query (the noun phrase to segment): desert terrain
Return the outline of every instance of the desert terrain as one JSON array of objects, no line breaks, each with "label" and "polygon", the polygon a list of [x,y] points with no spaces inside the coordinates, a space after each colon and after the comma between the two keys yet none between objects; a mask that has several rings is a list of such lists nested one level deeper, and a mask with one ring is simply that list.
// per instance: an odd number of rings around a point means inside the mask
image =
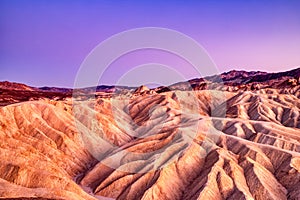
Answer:
[{"label": "desert terrain", "polygon": [[99,199],[188,200],[226,199],[267,200],[300,199],[300,68],[289,71],[277,73],[233,71],[217,75],[150,89],[145,86],[135,88],[116,86],[101,86],[88,88],[72,89],[46,87],[38,88],[25,85],[20,83],[0,82],[0,199],[42,199],[93,200]]}]

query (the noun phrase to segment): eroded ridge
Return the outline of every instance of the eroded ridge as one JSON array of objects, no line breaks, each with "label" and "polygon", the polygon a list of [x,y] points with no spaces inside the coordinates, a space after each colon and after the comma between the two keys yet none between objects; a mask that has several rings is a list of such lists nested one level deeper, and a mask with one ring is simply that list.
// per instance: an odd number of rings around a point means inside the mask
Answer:
[{"label": "eroded ridge", "polygon": [[[38,99],[2,106],[0,110],[0,189],[0,197],[10,199],[158,199],[300,199],[300,88],[298,70],[281,75],[260,73],[256,76],[252,73],[225,73],[222,77],[225,81],[223,85],[218,84],[211,76],[206,83],[199,79],[191,81],[194,90],[184,91],[182,83],[173,86],[168,90],[162,87],[151,90],[144,87],[134,90],[127,89],[115,96],[112,91],[96,91],[92,98],[82,96],[76,100],[67,95],[60,95],[71,91],[56,90],[57,98],[43,96],[41,91]],[[28,94],[37,89],[23,86]],[[10,88],[5,88],[5,96],[9,92]],[[74,107],[74,103],[79,103],[80,107]],[[10,94],[12,99],[15,91]]]}]

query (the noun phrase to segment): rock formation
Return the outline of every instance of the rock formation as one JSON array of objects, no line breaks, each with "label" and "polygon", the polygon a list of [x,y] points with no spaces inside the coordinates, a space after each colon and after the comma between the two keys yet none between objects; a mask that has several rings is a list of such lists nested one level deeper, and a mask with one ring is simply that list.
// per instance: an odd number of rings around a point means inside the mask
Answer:
[{"label": "rock formation", "polygon": [[299,82],[300,68],[288,72],[276,73],[233,71],[216,76],[197,79],[184,83],[178,83],[171,86],[152,89],[141,87],[136,90],[129,88],[123,93],[90,89],[72,97],[72,90],[46,88],[42,89],[22,85],[16,90],[7,82],[0,82],[0,198],[11,199],[114,199],[175,199],[248,199],[266,200],[300,199],[300,86]]}]

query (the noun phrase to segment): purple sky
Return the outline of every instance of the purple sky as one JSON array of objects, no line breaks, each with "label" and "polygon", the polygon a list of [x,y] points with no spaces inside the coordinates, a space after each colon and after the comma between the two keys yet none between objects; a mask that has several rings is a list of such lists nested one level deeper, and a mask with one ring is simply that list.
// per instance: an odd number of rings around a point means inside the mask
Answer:
[{"label": "purple sky", "polygon": [[[0,0],[0,80],[6,80],[20,82],[35,86],[55,86],[72,87],[77,72],[83,60],[92,49],[102,41],[115,34],[129,29],[149,26],[170,28],[181,32],[193,38],[203,46],[217,65],[220,72],[236,69],[272,71],[283,71],[300,66],[300,1],[229,1],[157,1],[70,1],[64,0],[60,1],[26,0],[28,1]],[[107,71],[107,77],[102,84],[113,84],[121,73],[117,66]],[[131,63],[130,59],[135,59],[150,62],[149,56],[136,54],[140,57],[129,56],[125,62],[117,62],[120,66]],[[188,78],[193,78],[192,72]]]}]

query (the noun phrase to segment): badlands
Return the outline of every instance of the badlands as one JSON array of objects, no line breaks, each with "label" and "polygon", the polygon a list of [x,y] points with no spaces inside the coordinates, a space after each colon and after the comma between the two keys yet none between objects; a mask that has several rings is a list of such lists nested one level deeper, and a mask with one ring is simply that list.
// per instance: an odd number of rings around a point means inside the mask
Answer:
[{"label": "badlands", "polygon": [[0,199],[16,199],[20,200],[39,199],[46,200],[50,199],[83,200],[111,199],[130,200],[140,199],[147,200],[195,200],[224,199],[269,200],[300,199],[300,68],[285,72],[276,73],[233,71],[217,75],[150,89],[145,86],[135,88],[116,86],[104,86],[76,89],[53,88],[49,87],[37,88],[18,83],[0,82]]}]

